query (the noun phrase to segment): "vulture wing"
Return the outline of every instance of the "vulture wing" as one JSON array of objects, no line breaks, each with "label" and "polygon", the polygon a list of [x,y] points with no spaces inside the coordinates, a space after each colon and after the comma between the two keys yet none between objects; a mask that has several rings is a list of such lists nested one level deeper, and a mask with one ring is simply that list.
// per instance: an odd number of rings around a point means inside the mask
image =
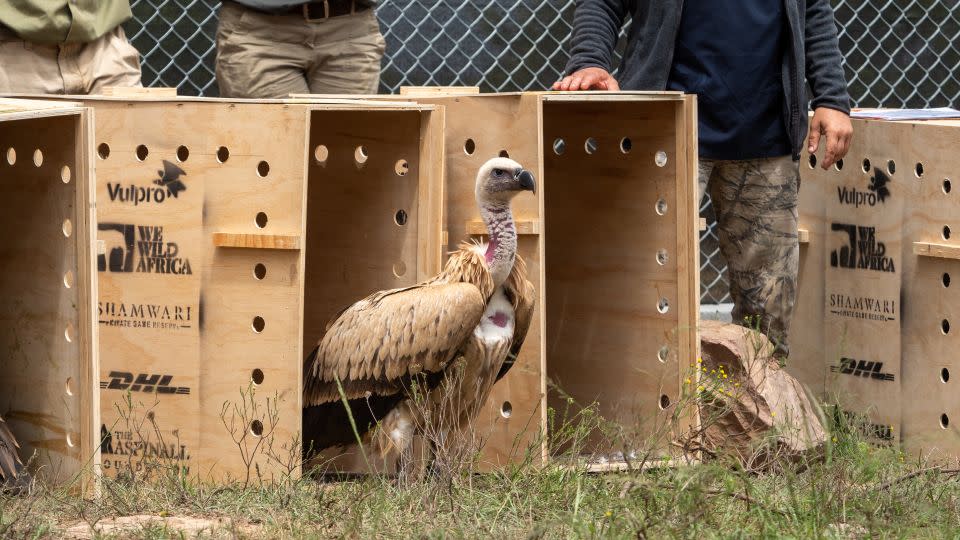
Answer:
[{"label": "vulture wing", "polygon": [[21,464],[18,452],[19,445],[9,428],[4,420],[0,416],[0,475],[3,479],[8,481],[17,478],[18,474],[17,465]]},{"label": "vulture wing", "polygon": [[523,344],[531,323],[536,301],[536,293],[533,284],[526,279],[526,268],[524,260],[518,256],[517,257],[514,267],[505,285],[507,294],[514,308],[515,322],[514,334],[510,350],[497,376],[497,381],[504,377],[513,365]]},{"label": "vulture wing", "polygon": [[440,372],[480,321],[486,302],[479,289],[470,283],[454,283],[428,283],[406,288],[378,292],[344,310],[328,328],[308,364],[304,379],[304,408],[340,400],[336,380],[340,379],[349,400],[372,395],[399,394],[405,381],[421,372],[432,373]]}]

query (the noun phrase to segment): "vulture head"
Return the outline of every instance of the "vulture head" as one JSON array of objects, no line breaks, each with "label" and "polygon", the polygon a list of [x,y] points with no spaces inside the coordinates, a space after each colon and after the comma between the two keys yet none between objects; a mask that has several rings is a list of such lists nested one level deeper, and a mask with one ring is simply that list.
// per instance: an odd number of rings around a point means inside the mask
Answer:
[{"label": "vulture head", "polygon": [[529,191],[536,192],[536,186],[533,174],[525,169],[517,162],[508,158],[497,157],[489,160],[479,170],[476,183],[476,198],[482,207],[485,203],[500,204],[508,204],[513,197],[523,191]]}]

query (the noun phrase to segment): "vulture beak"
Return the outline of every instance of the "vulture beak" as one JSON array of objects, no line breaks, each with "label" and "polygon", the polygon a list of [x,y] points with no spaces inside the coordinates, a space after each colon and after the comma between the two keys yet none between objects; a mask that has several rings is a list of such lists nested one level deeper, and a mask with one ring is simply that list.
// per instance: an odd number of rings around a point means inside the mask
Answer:
[{"label": "vulture beak", "polygon": [[528,171],[524,169],[520,169],[516,174],[515,177],[519,182],[519,184],[522,190],[527,190],[531,191],[536,195],[536,183],[533,174]]}]

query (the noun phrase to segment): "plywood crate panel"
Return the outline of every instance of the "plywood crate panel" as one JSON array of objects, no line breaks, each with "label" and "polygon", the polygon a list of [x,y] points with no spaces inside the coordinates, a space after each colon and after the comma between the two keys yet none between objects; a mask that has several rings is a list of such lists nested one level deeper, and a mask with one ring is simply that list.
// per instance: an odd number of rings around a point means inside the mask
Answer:
[{"label": "plywood crate panel", "polygon": [[[957,167],[950,151],[960,140],[960,127],[951,122],[894,122],[854,120],[855,139],[842,168],[825,171],[811,168],[809,155],[803,157],[801,193],[801,228],[811,228],[809,250],[820,262],[802,265],[792,342],[805,344],[801,350],[793,349],[788,369],[813,388],[819,383],[826,400],[839,402],[843,409],[869,416],[868,435],[879,441],[901,441],[904,448],[918,455],[944,457],[960,456],[960,437],[950,420],[960,406],[951,387],[951,373],[957,368],[951,360],[953,307],[951,282],[956,250],[952,232],[960,206],[953,200],[951,175]],[[821,219],[816,219],[817,203],[827,208]]]},{"label": "plywood crate panel", "polygon": [[[695,360],[697,347],[698,275],[696,228],[696,118],[693,98],[675,94],[539,94],[446,95],[442,92],[409,92],[407,96],[419,102],[443,105],[446,111],[446,227],[450,249],[463,239],[485,233],[473,195],[477,170],[486,160],[499,155],[512,157],[537,176],[538,197],[521,194],[512,203],[520,234],[519,248],[538,294],[534,318],[518,360],[505,378],[498,382],[475,427],[486,440],[483,464],[492,467],[526,458],[526,452],[540,444],[540,458],[546,458],[547,406],[563,411],[569,409],[560,393],[547,390],[554,383],[580,407],[597,402],[602,415],[643,437],[653,432],[672,415],[680,397],[681,371]],[[610,453],[609,442],[596,437],[586,451]]]},{"label": "plywood crate panel", "polygon": [[307,104],[191,99],[88,99],[96,111],[97,179],[98,186],[101,356],[104,470],[109,474],[146,472],[151,466],[173,467],[204,480],[246,479],[249,473],[268,479],[300,472],[301,393],[303,357],[314,345],[326,323],[344,307],[378,289],[408,285],[440,269],[441,160],[432,155],[442,151],[442,112],[430,106],[332,102]]},{"label": "plywood crate panel", "polygon": [[0,298],[4,298],[0,316],[0,341],[4,352],[0,382],[0,413],[21,445],[20,456],[42,479],[83,489],[95,474],[99,459],[97,431],[99,426],[95,308],[96,286],[93,253],[94,198],[89,149],[90,111],[75,104],[0,99],[0,226],[5,233],[0,241],[0,258],[5,266],[0,278]]}]

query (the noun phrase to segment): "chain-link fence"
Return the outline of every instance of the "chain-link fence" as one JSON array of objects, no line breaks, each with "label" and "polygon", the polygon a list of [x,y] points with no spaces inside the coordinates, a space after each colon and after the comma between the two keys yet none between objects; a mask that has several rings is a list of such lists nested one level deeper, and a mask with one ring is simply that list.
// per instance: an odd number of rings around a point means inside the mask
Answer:
[{"label": "chain-link fence", "polygon": [[[566,46],[570,31],[575,0],[380,0],[378,14],[387,44],[380,91],[393,94],[402,85],[479,85],[483,91],[514,91],[546,88],[559,77],[567,59]],[[957,106],[960,99],[960,0],[833,0],[840,32],[840,39],[851,95],[856,106],[916,107]],[[142,55],[144,85],[177,87],[181,95],[218,96],[214,72],[216,20],[219,2],[212,0],[132,0],[134,18],[126,24],[126,31]],[[701,252],[702,301],[707,304],[728,302],[725,264],[719,252],[710,206],[708,201],[700,211],[708,218],[709,228],[702,233]]]}]

